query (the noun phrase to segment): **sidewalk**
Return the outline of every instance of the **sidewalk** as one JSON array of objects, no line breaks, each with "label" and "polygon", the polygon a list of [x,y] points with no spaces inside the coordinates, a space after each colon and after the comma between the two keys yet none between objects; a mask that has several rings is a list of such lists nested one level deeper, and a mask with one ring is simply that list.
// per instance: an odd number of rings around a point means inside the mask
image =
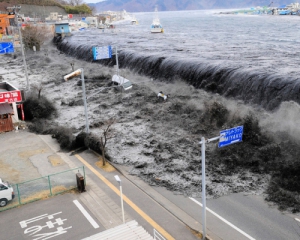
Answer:
[{"label": "sidewalk", "polygon": [[[100,189],[90,177],[86,176],[86,180],[87,184],[86,188],[86,192],[80,194],[80,199],[106,229],[109,229],[123,224],[122,217],[122,211],[120,207],[114,203],[115,202]],[[47,135],[38,135],[52,150],[54,152],[62,158],[64,162],[68,164],[70,168],[74,168],[78,167],[70,159],[66,153],[60,152],[60,148],[55,139],[51,138],[51,136]],[[126,222],[133,220],[127,212],[125,215],[126,216],[125,221]]]}]

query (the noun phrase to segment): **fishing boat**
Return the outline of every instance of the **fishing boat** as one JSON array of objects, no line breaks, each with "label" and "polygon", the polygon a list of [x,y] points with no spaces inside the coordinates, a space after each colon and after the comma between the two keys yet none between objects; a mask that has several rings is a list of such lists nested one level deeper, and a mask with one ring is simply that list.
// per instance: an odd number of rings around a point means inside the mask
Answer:
[{"label": "fishing boat", "polygon": [[151,27],[151,33],[163,33],[164,31],[159,19],[158,14],[157,6],[155,6],[154,17]]},{"label": "fishing boat", "polygon": [[131,20],[131,24],[134,25],[138,24],[138,22],[135,16],[132,16]]}]

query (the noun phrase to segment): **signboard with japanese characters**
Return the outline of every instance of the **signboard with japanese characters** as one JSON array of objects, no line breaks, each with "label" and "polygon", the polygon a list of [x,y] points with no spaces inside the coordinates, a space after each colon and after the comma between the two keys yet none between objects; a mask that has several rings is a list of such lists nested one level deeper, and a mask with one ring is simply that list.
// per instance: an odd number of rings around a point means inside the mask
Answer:
[{"label": "signboard with japanese characters", "polygon": [[94,60],[104,59],[111,58],[112,56],[112,47],[110,46],[106,46],[102,47],[96,46],[98,47],[93,47],[92,49],[93,53],[93,56]]},{"label": "signboard with japanese characters", "polygon": [[12,42],[1,42],[0,45],[0,54],[14,53],[14,47]]},{"label": "signboard with japanese characters", "polygon": [[21,102],[22,100],[21,91],[19,90],[13,90],[15,91],[0,92],[0,103],[6,103]]},{"label": "signboard with japanese characters", "polygon": [[[59,214],[63,213],[61,212],[56,212],[58,213],[50,214],[45,214],[29,219],[19,222],[22,229],[24,229],[24,235],[34,240],[41,239],[48,239],[67,233],[67,230],[72,228],[72,226],[63,226],[67,220],[68,219],[62,219]],[[64,239],[63,237],[59,239]]]},{"label": "signboard with japanese characters", "polygon": [[243,126],[238,126],[230,129],[222,130],[220,133],[219,144],[219,148],[222,147],[242,141],[243,131]]}]

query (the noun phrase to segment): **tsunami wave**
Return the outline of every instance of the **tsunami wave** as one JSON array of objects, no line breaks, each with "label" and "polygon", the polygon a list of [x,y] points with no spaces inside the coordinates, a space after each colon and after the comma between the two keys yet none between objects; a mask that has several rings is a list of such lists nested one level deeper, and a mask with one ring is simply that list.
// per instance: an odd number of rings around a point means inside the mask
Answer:
[{"label": "tsunami wave", "polygon": [[[282,102],[289,101],[293,101],[299,104],[300,83],[298,79],[293,79],[274,73],[267,73],[259,69],[248,69],[244,67],[230,67],[225,64],[219,63],[212,63],[207,60],[200,59],[182,59],[173,56],[171,57],[154,54],[136,52],[131,50],[120,50],[118,53],[119,68],[126,68],[139,74],[145,75],[162,81],[171,82],[175,79],[180,79],[190,85],[213,93],[217,93],[227,98],[232,98],[244,101],[245,103],[261,107],[267,110],[274,110],[278,108]],[[108,66],[114,66],[117,62],[114,54],[112,59],[99,60],[95,61],[93,59],[91,45],[69,42],[65,39],[55,36],[54,41],[60,51],[68,55],[90,62],[101,64]]]}]

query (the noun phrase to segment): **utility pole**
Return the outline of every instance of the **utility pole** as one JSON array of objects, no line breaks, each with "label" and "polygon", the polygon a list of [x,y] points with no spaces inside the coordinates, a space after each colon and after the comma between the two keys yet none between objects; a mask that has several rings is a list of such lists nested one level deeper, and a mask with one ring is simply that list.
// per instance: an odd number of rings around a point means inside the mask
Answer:
[{"label": "utility pole", "polygon": [[15,20],[17,25],[20,41],[21,50],[23,59],[24,66],[25,72],[26,81],[27,83],[26,90],[29,91],[30,89],[29,81],[28,76],[27,66],[25,56],[24,49],[23,45],[22,36],[21,30],[18,21],[18,19],[19,13],[15,11],[21,9],[21,6],[14,6],[12,7],[7,7],[7,11],[8,9],[12,9],[15,14]]}]

